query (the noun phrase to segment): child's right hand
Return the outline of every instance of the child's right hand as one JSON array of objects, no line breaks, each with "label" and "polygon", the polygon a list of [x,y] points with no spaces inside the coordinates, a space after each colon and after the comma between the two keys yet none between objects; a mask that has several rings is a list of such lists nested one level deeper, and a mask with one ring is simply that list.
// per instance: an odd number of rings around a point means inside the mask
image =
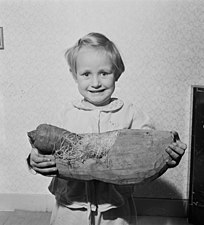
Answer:
[{"label": "child's right hand", "polygon": [[30,156],[30,165],[33,170],[38,173],[45,176],[56,176],[58,170],[57,169],[55,161],[53,156],[51,155],[44,155],[40,154],[36,148],[32,148]]}]

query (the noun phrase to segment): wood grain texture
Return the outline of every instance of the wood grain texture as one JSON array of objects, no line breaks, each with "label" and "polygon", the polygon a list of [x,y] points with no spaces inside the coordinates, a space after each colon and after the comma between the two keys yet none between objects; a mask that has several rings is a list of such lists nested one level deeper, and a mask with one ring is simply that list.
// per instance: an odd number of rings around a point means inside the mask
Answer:
[{"label": "wood grain texture", "polygon": [[171,133],[167,131],[132,130],[119,130],[115,142],[111,147],[106,156],[99,158],[90,158],[82,162],[78,161],[73,165],[69,165],[66,160],[60,159],[56,159],[58,169],[61,177],[68,177],[83,180],[91,180],[96,179],[105,182],[117,184],[131,184],[142,183],[154,180],[163,174],[167,169],[166,161],[170,158],[169,157],[165,150],[168,145],[173,142],[173,139]]},{"label": "wood grain texture", "polygon": [[[75,134],[60,128],[49,125],[41,125],[34,131],[32,131],[32,144],[42,152],[48,152],[53,153],[56,159],[56,163],[59,173],[59,177],[64,178],[72,178],[82,180],[99,180],[105,182],[116,184],[133,184],[142,183],[154,180],[163,174],[168,168],[166,163],[169,159],[169,155],[165,151],[168,145],[174,141],[171,132],[167,131],[144,130],[134,129],[125,129],[101,133],[102,134]],[[57,132],[54,132],[55,128]],[[52,135],[46,135],[50,133]]]}]

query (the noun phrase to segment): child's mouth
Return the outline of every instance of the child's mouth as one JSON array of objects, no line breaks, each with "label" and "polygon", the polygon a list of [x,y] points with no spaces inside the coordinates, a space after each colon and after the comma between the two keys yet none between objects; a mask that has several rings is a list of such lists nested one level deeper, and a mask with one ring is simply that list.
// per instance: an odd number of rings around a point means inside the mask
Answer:
[{"label": "child's mouth", "polygon": [[104,91],[106,89],[101,89],[103,90],[89,90],[89,92],[94,93],[100,93]]}]

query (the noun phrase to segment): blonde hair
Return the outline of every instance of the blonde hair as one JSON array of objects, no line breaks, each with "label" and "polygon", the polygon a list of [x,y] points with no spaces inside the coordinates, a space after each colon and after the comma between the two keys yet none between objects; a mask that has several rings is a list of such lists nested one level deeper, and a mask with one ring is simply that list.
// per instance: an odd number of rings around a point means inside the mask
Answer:
[{"label": "blonde hair", "polygon": [[90,33],[78,40],[78,42],[72,47],[68,49],[65,53],[65,57],[67,61],[71,71],[74,76],[77,74],[76,61],[79,50],[83,47],[91,47],[99,49],[104,49],[109,56],[113,64],[115,78],[117,81],[121,74],[125,71],[125,67],[123,61],[119,52],[117,48],[114,43],[107,38],[107,37],[102,34],[98,33]]}]

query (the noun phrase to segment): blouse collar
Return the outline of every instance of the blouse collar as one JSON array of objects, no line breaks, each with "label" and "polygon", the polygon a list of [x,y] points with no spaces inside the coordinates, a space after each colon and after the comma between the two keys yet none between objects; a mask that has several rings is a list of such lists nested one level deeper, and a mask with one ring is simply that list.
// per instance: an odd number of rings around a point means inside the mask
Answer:
[{"label": "blouse collar", "polygon": [[97,110],[105,112],[109,112],[118,110],[123,107],[124,103],[122,100],[116,98],[112,98],[110,103],[107,105],[101,107],[97,107],[90,105],[85,104],[84,101],[85,100],[76,100],[72,102],[73,106],[79,109],[90,111]]}]

